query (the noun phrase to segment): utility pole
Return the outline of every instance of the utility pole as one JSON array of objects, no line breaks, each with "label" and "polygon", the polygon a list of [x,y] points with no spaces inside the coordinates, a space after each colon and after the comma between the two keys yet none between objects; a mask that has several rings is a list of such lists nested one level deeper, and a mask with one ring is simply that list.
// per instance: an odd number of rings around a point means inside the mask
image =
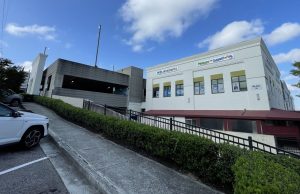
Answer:
[{"label": "utility pole", "polygon": [[98,28],[98,39],[97,46],[96,55],[95,64],[95,68],[97,68],[98,53],[99,49],[100,36],[101,30],[101,25],[99,25]]},{"label": "utility pole", "polygon": [[45,55],[48,48],[47,45],[44,49],[44,53],[43,54]]}]

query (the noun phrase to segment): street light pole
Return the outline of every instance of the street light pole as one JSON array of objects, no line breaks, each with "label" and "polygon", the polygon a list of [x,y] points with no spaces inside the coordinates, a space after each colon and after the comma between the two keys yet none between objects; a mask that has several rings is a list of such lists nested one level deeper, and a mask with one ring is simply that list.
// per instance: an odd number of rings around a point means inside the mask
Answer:
[{"label": "street light pole", "polygon": [[97,69],[97,66],[98,55],[99,47],[100,37],[101,29],[101,25],[99,25],[98,28],[98,37],[97,48],[96,53],[95,66]]}]

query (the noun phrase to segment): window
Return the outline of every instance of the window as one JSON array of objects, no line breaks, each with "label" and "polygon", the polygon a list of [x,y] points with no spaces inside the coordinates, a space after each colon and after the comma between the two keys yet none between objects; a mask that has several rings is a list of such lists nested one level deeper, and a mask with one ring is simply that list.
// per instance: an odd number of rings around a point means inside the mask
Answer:
[{"label": "window", "polygon": [[234,92],[247,91],[247,84],[246,80],[245,71],[243,70],[241,71],[231,72],[232,87],[232,91]]},{"label": "window", "polygon": [[128,86],[106,82],[95,80],[78,77],[66,75],[64,75],[63,81],[62,88],[66,88],[70,89],[88,91],[94,92],[98,92],[126,96],[128,95]]},{"label": "window", "polygon": [[0,117],[8,117],[12,116],[12,111],[8,108],[4,106],[0,105]]},{"label": "window", "polygon": [[194,95],[203,95],[205,93],[204,84],[204,77],[197,77],[193,79],[194,83]]},{"label": "window", "polygon": [[257,128],[256,125],[256,121],[246,120],[233,120],[229,121],[231,122],[231,130],[237,132],[254,133],[256,133]]},{"label": "window", "polygon": [[223,119],[207,118],[200,118],[200,127],[203,128],[212,129],[219,130],[223,130],[224,123]]},{"label": "window", "polygon": [[153,90],[153,98],[159,98],[159,87],[154,87]]},{"label": "window", "polygon": [[217,75],[212,75],[211,78],[211,90],[213,94],[220,93],[224,93],[224,88],[223,75],[221,74],[215,74]]},{"label": "window", "polygon": [[170,97],[171,95],[171,86],[164,86],[164,97]]},{"label": "window", "polygon": [[193,127],[191,126],[197,126],[197,122],[196,119],[187,119],[185,120],[186,126],[186,127],[191,128]]},{"label": "window", "polygon": [[50,88],[50,87],[52,75],[50,75],[47,80],[47,92]]},{"label": "window", "polygon": [[184,89],[183,80],[178,80],[180,81],[176,81],[175,85],[176,83],[176,96],[183,96],[184,94]]}]

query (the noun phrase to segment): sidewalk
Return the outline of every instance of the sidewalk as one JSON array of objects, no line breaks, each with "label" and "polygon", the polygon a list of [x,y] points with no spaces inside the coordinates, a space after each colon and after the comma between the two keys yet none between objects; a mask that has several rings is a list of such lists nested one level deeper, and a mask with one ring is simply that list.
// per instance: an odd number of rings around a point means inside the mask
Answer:
[{"label": "sidewalk", "polygon": [[218,193],[218,192],[199,182],[189,177],[179,173],[174,170],[162,165],[157,162],[140,155],[130,150],[105,139],[99,135],[91,132],[81,127],[62,119],[52,111],[44,107],[34,103],[24,103],[25,108],[36,113],[46,115],[50,121],[50,134],[54,140],[69,158],[97,189],[103,193],[137,193],[142,194],[157,193],[172,194],[176,193],[181,194],[186,193],[190,194],[195,193]]}]

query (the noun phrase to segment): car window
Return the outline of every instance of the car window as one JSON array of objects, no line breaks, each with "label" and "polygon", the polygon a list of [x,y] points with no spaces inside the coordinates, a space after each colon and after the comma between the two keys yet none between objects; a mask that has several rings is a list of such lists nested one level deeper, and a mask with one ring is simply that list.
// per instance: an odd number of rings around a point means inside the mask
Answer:
[{"label": "car window", "polygon": [[0,105],[0,117],[10,117],[12,113],[12,111],[8,108],[2,105]]},{"label": "car window", "polygon": [[10,88],[7,92],[9,93],[9,95],[17,94],[12,90]]}]

